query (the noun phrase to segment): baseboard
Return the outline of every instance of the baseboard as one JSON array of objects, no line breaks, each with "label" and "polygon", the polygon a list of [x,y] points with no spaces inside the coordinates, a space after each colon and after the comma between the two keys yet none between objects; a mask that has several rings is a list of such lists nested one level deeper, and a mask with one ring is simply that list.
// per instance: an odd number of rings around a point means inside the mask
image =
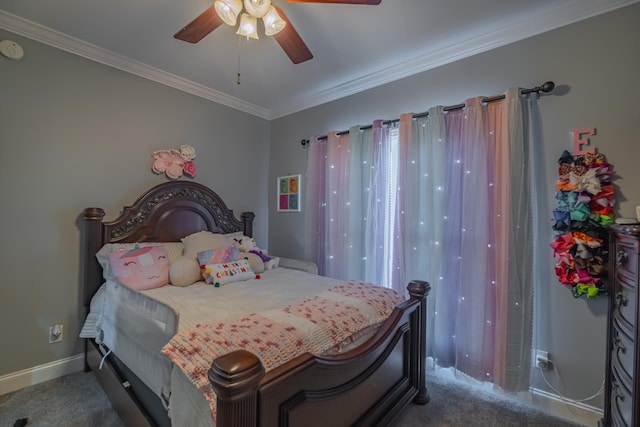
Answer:
[{"label": "baseboard", "polygon": [[567,420],[575,422],[588,427],[597,427],[599,421],[603,415],[603,411],[596,407],[573,401],[540,389],[532,388],[528,403],[532,406],[545,412]]},{"label": "baseboard", "polygon": [[0,395],[2,395],[33,385],[72,373],[80,371],[84,369],[84,354],[77,355],[62,359],[9,374],[0,377]]}]

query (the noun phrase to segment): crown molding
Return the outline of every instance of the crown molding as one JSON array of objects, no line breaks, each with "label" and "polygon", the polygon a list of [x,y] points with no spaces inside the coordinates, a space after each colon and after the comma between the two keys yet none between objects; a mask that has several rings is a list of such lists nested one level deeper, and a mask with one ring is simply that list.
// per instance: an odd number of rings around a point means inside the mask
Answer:
[{"label": "crown molding", "polygon": [[80,40],[4,11],[0,9],[0,28],[51,46],[194,95],[264,119],[271,120],[358,93],[391,82],[530,37],[601,14],[639,2],[640,0],[574,0],[574,1],[540,13],[536,15],[452,45],[429,53],[409,61],[371,73],[312,94],[293,98],[289,101],[271,110],[264,108],[194,82]]},{"label": "crown molding", "polygon": [[603,2],[602,0],[575,0],[568,4],[562,5],[492,31],[478,35],[472,38],[426,54],[420,57],[405,62],[352,80],[308,96],[296,98],[276,108],[271,110],[271,119],[279,118],[309,108],[333,101],[447,64],[564,26],[620,8],[639,2],[640,0],[615,0]]},{"label": "crown molding", "polygon": [[186,79],[94,45],[4,11],[0,9],[0,28],[25,37],[88,59],[165,85],[179,90],[253,115],[265,119],[270,119],[269,110]]}]

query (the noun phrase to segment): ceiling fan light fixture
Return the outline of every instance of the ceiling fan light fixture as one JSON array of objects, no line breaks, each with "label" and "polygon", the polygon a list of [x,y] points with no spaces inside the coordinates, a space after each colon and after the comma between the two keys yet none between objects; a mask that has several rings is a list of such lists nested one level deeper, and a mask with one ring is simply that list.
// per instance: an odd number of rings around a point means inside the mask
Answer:
[{"label": "ceiling fan light fixture", "polygon": [[251,16],[247,13],[242,13],[239,26],[236,32],[238,34],[244,36],[248,38],[259,39],[257,31],[257,21],[255,17]]},{"label": "ceiling fan light fixture", "polygon": [[219,17],[227,24],[234,27],[237,21],[237,17],[240,13],[242,9],[242,0],[215,0],[214,5],[215,9]]},{"label": "ceiling fan light fixture", "polygon": [[271,0],[244,0],[244,7],[247,13],[256,18],[261,18],[267,14],[271,6]]},{"label": "ceiling fan light fixture", "polygon": [[265,28],[265,34],[268,36],[272,36],[278,33],[284,29],[287,24],[285,20],[280,16],[274,6],[270,6],[269,10],[266,15],[262,17]]}]

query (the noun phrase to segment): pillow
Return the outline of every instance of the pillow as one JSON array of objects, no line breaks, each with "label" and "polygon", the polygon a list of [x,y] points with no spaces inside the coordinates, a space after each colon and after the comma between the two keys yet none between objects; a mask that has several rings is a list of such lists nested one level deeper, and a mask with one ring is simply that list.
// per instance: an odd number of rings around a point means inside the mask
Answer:
[{"label": "pillow", "polygon": [[212,249],[217,249],[230,246],[227,238],[222,234],[216,234],[209,231],[199,231],[201,232],[194,233],[182,239],[181,239],[184,245],[184,254],[190,256],[196,257],[198,253],[204,251]]},{"label": "pillow", "polygon": [[122,284],[130,288],[137,290],[144,290],[156,288],[163,286],[169,283],[169,264],[167,252],[161,244],[156,246],[137,247],[130,250],[123,250],[109,253],[108,257],[110,269],[116,279]]},{"label": "pillow", "polygon": [[203,279],[199,263],[195,258],[187,256],[183,256],[171,264],[169,271],[170,284],[176,286],[184,287],[189,286]]},{"label": "pillow", "polygon": [[237,234],[233,233],[235,234],[230,235],[230,234],[225,235],[230,243],[230,245],[237,247],[240,251],[244,251],[246,252],[252,249],[256,248],[256,244],[255,239],[248,237],[241,233]]},{"label": "pillow", "polygon": [[260,257],[256,254],[248,252],[238,252],[237,260],[246,259],[248,262],[251,269],[257,274],[259,274],[265,271],[265,264]]},{"label": "pillow", "polygon": [[202,273],[206,283],[212,284],[216,287],[229,283],[246,280],[254,278],[260,278],[251,269],[246,259],[239,260],[227,263],[202,265]]},{"label": "pillow", "polygon": [[235,237],[243,237],[244,235],[243,231],[235,231],[237,232],[228,233],[224,234],[224,236],[230,239],[232,239]]},{"label": "pillow", "polygon": [[[235,247],[228,246],[221,248],[198,252],[196,256],[189,254],[185,251],[185,255],[170,266],[170,283],[173,285],[183,287],[189,286],[203,279],[200,266],[206,264],[215,264],[237,260],[238,251]],[[206,242],[209,238],[201,238],[202,242]],[[193,244],[190,248],[193,250]]]},{"label": "pillow", "polygon": [[238,258],[239,250],[234,247],[229,246],[224,248],[205,250],[207,251],[198,252],[197,258],[199,265],[201,265],[225,263],[237,260]]},{"label": "pillow", "polygon": [[107,243],[96,253],[96,257],[103,270],[103,277],[105,281],[114,280],[115,278],[109,266],[108,254],[112,252],[127,250],[131,250],[137,247],[160,246],[164,247],[168,256],[169,264],[171,264],[181,257],[182,257],[184,245],[180,242],[145,242],[141,243]]}]

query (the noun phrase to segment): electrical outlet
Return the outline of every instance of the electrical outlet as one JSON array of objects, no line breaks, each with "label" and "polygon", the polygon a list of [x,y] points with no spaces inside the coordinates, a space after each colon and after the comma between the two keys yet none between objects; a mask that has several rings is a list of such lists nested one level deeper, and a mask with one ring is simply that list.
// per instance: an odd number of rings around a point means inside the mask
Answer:
[{"label": "electrical outlet", "polygon": [[536,350],[535,357],[535,366],[540,369],[543,370],[547,370],[551,369],[551,365],[548,352],[540,350]]},{"label": "electrical outlet", "polygon": [[49,328],[49,343],[53,343],[60,342],[63,340],[63,325],[61,324],[55,324]]}]

